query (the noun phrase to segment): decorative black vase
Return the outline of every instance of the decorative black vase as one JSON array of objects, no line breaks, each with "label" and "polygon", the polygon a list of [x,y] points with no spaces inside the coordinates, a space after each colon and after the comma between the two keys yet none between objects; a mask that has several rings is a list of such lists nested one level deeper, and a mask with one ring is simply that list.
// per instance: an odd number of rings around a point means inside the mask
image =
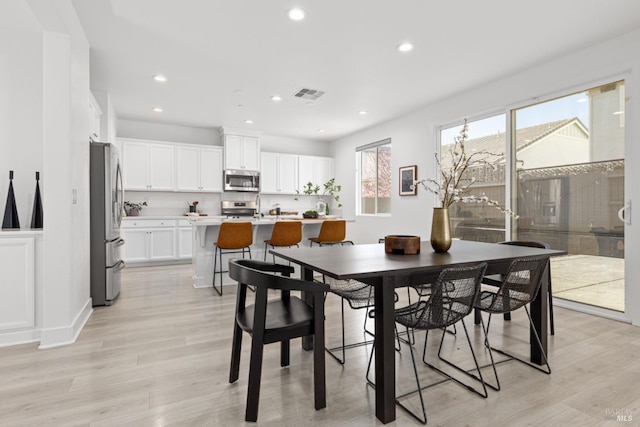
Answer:
[{"label": "decorative black vase", "polygon": [[7,199],[2,226],[2,229],[20,229],[20,225],[18,215],[15,199],[12,181],[13,179],[13,171],[9,171],[9,179],[10,179]]},{"label": "decorative black vase", "polygon": [[39,173],[40,172],[36,171],[36,186],[34,200],[32,216],[31,223],[31,229],[43,229],[43,212],[41,196],[39,185]]}]

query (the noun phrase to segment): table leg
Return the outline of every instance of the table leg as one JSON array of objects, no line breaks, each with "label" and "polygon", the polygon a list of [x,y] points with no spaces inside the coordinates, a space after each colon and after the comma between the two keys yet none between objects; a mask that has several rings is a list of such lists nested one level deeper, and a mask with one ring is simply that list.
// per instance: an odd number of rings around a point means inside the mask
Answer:
[{"label": "table leg", "polygon": [[[551,274],[547,274],[547,270],[543,275],[543,279],[541,284],[541,288],[536,297],[530,304],[532,321],[540,339],[545,354],[547,354],[548,331],[547,327],[548,309],[548,278]],[[542,354],[537,344],[533,329],[530,329],[530,355],[532,363],[540,365],[545,364]],[[547,268],[550,269],[550,264],[548,261]]]},{"label": "table leg", "polygon": [[[314,340],[313,336],[308,336],[306,337],[302,337],[302,348],[308,351],[313,350],[314,346]],[[301,268],[301,280],[313,281],[313,270],[308,269],[304,268]],[[302,292],[301,296],[304,301],[313,306],[313,293]]]},{"label": "table leg", "polygon": [[395,364],[394,331],[395,318],[394,313],[394,276],[384,276],[381,281],[377,281],[374,286],[375,292],[375,362],[376,404],[376,416],[382,423],[388,423],[395,420]]}]

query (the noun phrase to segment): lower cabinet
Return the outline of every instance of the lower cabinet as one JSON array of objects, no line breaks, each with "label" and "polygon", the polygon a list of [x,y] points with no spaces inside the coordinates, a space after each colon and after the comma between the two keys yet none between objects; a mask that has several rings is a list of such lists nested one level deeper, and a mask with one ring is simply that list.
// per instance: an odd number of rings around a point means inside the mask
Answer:
[{"label": "lower cabinet", "polygon": [[137,220],[124,220],[123,225],[123,232],[125,241],[124,252],[124,261],[131,264],[140,263],[165,262],[191,258],[191,225],[185,220],[135,219]]}]

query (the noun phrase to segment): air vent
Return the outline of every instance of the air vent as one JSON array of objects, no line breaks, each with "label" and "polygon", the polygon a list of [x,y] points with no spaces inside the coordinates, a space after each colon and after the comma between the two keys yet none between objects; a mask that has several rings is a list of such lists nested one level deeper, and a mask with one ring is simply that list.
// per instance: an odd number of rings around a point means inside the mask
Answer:
[{"label": "air vent", "polygon": [[318,90],[311,89],[305,88],[303,88],[299,90],[293,95],[294,97],[306,100],[314,101],[321,97],[325,92]]}]

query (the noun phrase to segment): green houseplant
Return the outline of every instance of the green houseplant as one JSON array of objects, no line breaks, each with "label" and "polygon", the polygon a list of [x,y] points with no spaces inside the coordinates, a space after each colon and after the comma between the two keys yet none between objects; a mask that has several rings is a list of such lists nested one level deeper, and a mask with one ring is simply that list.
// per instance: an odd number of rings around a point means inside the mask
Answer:
[{"label": "green houseplant", "polygon": [[335,183],[335,178],[331,178],[321,186],[321,185],[308,182],[302,189],[302,193],[297,188],[295,200],[297,201],[302,194],[307,195],[314,195],[318,197],[319,201],[325,205],[324,209],[328,214],[328,205],[321,199],[326,195],[331,196],[336,203],[338,208],[342,207],[339,194],[342,188],[341,185]]}]

